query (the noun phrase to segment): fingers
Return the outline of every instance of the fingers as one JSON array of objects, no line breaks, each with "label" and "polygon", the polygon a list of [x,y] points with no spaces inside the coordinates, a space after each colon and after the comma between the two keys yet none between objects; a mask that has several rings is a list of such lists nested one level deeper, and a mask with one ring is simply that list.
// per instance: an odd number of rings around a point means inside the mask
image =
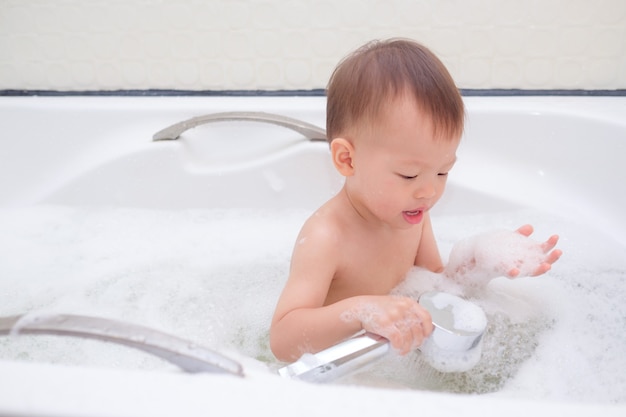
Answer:
[{"label": "fingers", "polygon": [[547,272],[551,269],[552,264],[553,264],[559,259],[562,254],[562,250],[555,249],[549,253],[544,262],[540,264],[538,268],[533,272],[532,276],[537,276],[543,274]]},{"label": "fingers", "polygon": [[406,354],[420,346],[426,338],[432,333],[433,329],[432,319],[429,313],[414,300],[409,298],[401,297],[387,297],[393,301],[386,308],[385,314],[381,315],[375,324],[373,322],[368,330],[380,335],[389,340],[391,345],[398,353],[402,355]]},{"label": "fingers", "polygon": [[420,313],[422,321],[422,328],[424,332],[425,333],[423,333],[425,337],[429,337],[432,333],[434,330],[434,326],[432,318],[429,312],[425,309],[420,306]]},{"label": "fingers", "polygon": [[543,263],[541,263],[537,269],[533,272],[532,276],[537,276],[545,273],[550,270],[552,265],[561,257],[562,253],[561,249],[554,249],[559,239],[559,235],[553,235],[545,242],[541,246],[541,248],[547,255]]},{"label": "fingers", "polygon": [[530,275],[532,276],[536,276],[541,275],[545,273],[551,269],[551,264],[549,263],[543,263],[539,265],[539,267]]},{"label": "fingers", "polygon": [[398,350],[400,354],[404,355],[417,348],[423,343],[424,339],[432,333],[433,329],[432,319],[429,313],[413,300],[411,300],[412,306],[406,311],[403,319],[396,321],[394,325],[399,334],[398,342],[396,346],[392,343],[392,346]]},{"label": "fingers", "polygon": [[549,253],[549,254],[546,260],[546,262],[547,262],[551,264],[555,263],[561,256],[563,252],[561,250],[557,249],[556,249]]},{"label": "fingers", "polygon": [[547,253],[553,249],[556,245],[558,243],[559,237],[558,235],[553,235],[545,242],[541,245],[542,249],[544,253]]},{"label": "fingers", "polygon": [[[562,251],[558,249],[554,249],[559,241],[559,235],[552,235],[544,242],[540,246],[542,252],[547,255],[543,261],[538,266],[530,275],[535,276],[541,275],[549,271],[551,267],[562,255]],[[517,229],[517,232],[524,236],[528,237],[532,234],[534,230],[532,226],[528,224],[526,224]],[[513,268],[506,273],[509,278],[515,278],[521,275],[521,271],[517,268]]]},{"label": "fingers", "polygon": [[[555,247],[559,239],[559,235],[552,235],[548,240],[541,245],[543,252],[547,253]],[[534,232],[534,228],[529,223],[518,228],[516,232],[524,236],[528,237]]]},{"label": "fingers", "polygon": [[521,234],[527,237],[530,236],[533,232],[534,230],[531,224],[526,224],[517,229],[517,231],[516,232]]},{"label": "fingers", "polygon": [[516,268],[512,268],[512,269],[508,271],[507,276],[510,278],[515,278],[519,276],[521,272],[520,269]]}]

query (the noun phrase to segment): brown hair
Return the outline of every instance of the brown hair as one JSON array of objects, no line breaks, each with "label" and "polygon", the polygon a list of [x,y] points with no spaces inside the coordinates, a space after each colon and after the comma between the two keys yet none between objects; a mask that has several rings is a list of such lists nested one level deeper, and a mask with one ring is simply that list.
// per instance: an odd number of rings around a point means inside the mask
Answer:
[{"label": "brown hair", "polygon": [[374,120],[380,113],[381,107],[402,94],[408,93],[413,96],[420,109],[432,120],[435,138],[459,138],[463,132],[464,116],[464,105],[459,92],[451,76],[441,61],[429,50],[417,42],[405,39],[391,39],[386,41],[374,41],[365,45],[343,59],[332,74],[327,87],[327,134],[329,141],[340,135],[346,134],[346,130],[363,120]]}]

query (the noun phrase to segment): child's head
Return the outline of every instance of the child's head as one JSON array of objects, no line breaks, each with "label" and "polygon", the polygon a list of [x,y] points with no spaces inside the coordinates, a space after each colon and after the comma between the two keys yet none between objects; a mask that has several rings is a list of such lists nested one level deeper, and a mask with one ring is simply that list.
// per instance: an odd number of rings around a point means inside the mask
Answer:
[{"label": "child's head", "polygon": [[392,39],[387,41],[376,41],[365,45],[344,59],[335,70],[329,82],[327,90],[327,134],[329,141],[341,135],[354,134],[356,130],[377,120],[383,107],[406,93],[411,97],[424,115],[430,118],[434,134],[437,138],[458,139],[462,135],[464,120],[464,108],[462,99],[450,75],[443,64],[431,51],[414,41],[402,39]]}]

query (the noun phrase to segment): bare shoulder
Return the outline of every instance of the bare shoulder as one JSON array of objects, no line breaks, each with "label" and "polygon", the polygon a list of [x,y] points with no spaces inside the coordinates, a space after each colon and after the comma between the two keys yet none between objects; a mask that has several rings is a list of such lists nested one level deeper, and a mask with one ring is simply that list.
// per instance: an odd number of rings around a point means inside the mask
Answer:
[{"label": "bare shoulder", "polygon": [[336,224],[331,213],[324,210],[324,205],[320,210],[316,211],[304,224],[296,241],[292,255],[289,276],[277,307],[277,317],[281,317],[285,312],[302,307],[318,307],[323,305],[332,281],[335,276],[341,258],[340,247],[340,233],[336,228]]},{"label": "bare shoulder", "polygon": [[340,246],[340,238],[345,231],[339,218],[334,211],[333,205],[327,203],[310,216],[304,224],[301,230],[296,243],[296,248],[303,245],[308,250],[314,250],[331,254],[336,252]]}]

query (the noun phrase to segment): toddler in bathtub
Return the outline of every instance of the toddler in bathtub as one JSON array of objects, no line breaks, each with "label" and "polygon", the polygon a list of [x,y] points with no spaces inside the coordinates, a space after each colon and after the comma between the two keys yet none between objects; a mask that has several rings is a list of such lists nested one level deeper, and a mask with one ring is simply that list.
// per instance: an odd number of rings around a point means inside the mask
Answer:
[{"label": "toddler in bathtub", "polygon": [[380,335],[388,339],[395,350],[403,355],[418,347],[433,329],[429,313],[412,298],[390,295],[391,291],[402,282],[410,269],[416,266],[462,280],[471,269],[490,270],[491,278],[498,276],[540,275],[546,272],[562,253],[554,248],[559,237],[553,236],[544,243],[531,242],[532,227],[526,225],[511,233],[524,240],[540,253],[523,272],[514,258],[493,269],[485,268],[476,257],[457,260],[452,268],[444,268],[434,237],[429,212],[443,194],[448,173],[454,166],[464,123],[464,107],[462,99],[449,73],[437,57],[425,47],[411,40],[394,39],[367,44],[339,63],[329,82],[327,92],[327,130],[334,167],[346,178],[342,190],[316,211],[303,225],[293,252],[289,277],[277,304],[270,330],[271,349],[277,358],[284,361],[294,361],[304,353],[318,352],[364,330]]}]

